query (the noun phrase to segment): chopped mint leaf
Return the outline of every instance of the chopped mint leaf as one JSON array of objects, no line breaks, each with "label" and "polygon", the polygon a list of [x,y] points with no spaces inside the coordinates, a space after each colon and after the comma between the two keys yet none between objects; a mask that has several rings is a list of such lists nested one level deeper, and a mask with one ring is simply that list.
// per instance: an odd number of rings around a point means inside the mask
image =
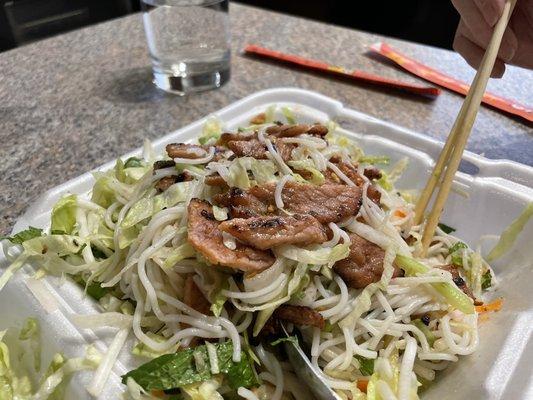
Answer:
[{"label": "chopped mint leaf", "polygon": [[443,223],[439,223],[438,226],[439,228],[447,234],[448,234],[452,233],[456,231],[456,229],[447,225]]},{"label": "chopped mint leaf", "polygon": [[124,165],[124,168],[137,167],[143,167],[143,165],[142,160],[137,157],[131,157],[127,159]]},{"label": "chopped mint leaf", "polygon": [[481,286],[484,291],[492,286],[492,276],[490,270],[488,270],[482,275],[481,282]]},{"label": "chopped mint leaf", "polygon": [[373,374],[374,370],[374,359],[368,359],[364,357],[357,355],[355,357],[358,361],[360,366],[359,370],[363,376],[369,376]]},{"label": "chopped mint leaf", "polygon": [[[169,390],[189,385],[193,383],[206,381],[213,378],[209,368],[204,368],[201,372],[197,370],[194,354],[200,352],[205,360],[209,360],[206,347],[202,345],[192,349],[184,349],[172,354],[163,355],[151,361],[128,373],[122,377],[123,383],[130,377],[134,379],[136,383],[148,391],[155,390]],[[241,352],[241,361],[237,363],[232,361],[233,347],[231,340],[215,345],[217,352],[219,370],[231,388],[236,389],[242,386],[248,388],[258,385],[258,380],[252,367],[252,363],[245,352]]]},{"label": "chopped mint leaf", "polygon": [[19,232],[10,237],[6,236],[4,236],[0,237],[0,240],[6,239],[10,241],[15,244],[21,244],[26,241],[43,235],[43,230],[41,229],[30,226],[28,229]]}]

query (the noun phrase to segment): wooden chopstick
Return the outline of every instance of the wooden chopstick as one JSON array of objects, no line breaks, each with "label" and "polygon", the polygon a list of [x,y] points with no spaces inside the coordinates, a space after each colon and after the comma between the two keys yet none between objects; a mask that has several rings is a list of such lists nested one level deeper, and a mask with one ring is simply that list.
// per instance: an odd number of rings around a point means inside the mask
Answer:
[{"label": "wooden chopstick", "polygon": [[422,238],[422,256],[426,256],[429,247],[440,219],[446,201],[453,183],[454,178],[462,158],[463,153],[482,100],[489,78],[495,62],[504,33],[517,0],[507,0],[502,14],[494,29],[492,36],[479,68],[450,133],[433,171],[415,207],[415,222],[422,223],[424,212],[440,180],[440,188],[430,213],[427,218]]}]

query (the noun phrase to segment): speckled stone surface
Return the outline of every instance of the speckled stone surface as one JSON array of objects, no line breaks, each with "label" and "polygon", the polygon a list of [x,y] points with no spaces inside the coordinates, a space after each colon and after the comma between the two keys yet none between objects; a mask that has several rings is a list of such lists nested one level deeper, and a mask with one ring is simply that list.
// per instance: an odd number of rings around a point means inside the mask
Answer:
[{"label": "speckled stone surface", "polygon": [[[462,102],[461,96],[445,91],[436,101],[427,101],[414,96],[341,81],[242,56],[240,52],[245,44],[250,43],[324,60],[349,68],[360,68],[387,76],[414,81],[418,80],[402,71],[365,55],[366,47],[380,40],[385,40],[407,54],[462,79],[471,80],[473,72],[458,55],[450,52],[260,10],[232,3],[231,8],[233,44],[232,81],[219,90],[186,97],[169,96],[154,88],[151,82],[151,73],[140,15],[134,15],[63,35],[0,54],[0,211],[0,234],[9,232],[15,220],[42,192],[141,145],[143,137],[155,138],[184,125],[258,90],[281,86],[294,86],[317,91],[340,100],[347,106],[440,139],[445,137]],[[533,127],[523,122],[483,106],[467,148],[490,158],[506,158],[533,166]],[[510,67],[503,80],[490,82],[490,90],[529,104],[533,103],[533,72]]]}]

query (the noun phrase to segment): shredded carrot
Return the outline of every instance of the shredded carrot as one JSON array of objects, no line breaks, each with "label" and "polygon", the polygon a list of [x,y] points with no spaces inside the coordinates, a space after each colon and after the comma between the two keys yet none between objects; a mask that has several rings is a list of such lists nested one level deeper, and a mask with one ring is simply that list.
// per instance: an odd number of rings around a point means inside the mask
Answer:
[{"label": "shredded carrot", "polygon": [[357,381],[357,385],[358,389],[365,393],[367,392],[367,390],[368,382],[370,381],[366,380],[358,379]]},{"label": "shredded carrot", "polygon": [[395,209],[394,215],[399,217],[402,218],[406,217],[407,214],[402,211],[403,210],[398,209],[396,211]]},{"label": "shredded carrot", "polygon": [[478,313],[495,312],[500,311],[502,307],[503,302],[503,298],[499,298],[490,303],[485,304],[478,306],[474,307]]}]

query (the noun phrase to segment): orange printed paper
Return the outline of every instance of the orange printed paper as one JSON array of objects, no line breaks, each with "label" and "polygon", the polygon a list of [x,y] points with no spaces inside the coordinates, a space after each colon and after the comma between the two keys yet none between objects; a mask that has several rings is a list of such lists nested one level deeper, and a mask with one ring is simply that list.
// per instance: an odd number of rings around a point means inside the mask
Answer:
[{"label": "orange printed paper", "polygon": [[440,94],[440,89],[435,87],[421,84],[411,83],[401,81],[384,77],[358,70],[349,71],[341,67],[333,65],[320,61],[310,59],[299,56],[284,53],[268,49],[255,45],[247,45],[244,50],[245,53],[281,61],[309,69],[323,72],[338,76],[394,88],[428,96],[436,96]]},{"label": "orange printed paper", "polygon": [[[467,83],[449,76],[425,65],[411,58],[400,53],[385,43],[378,43],[371,46],[371,50],[384,56],[392,60],[406,70],[417,76],[461,94],[466,95],[470,87]],[[533,107],[522,104],[510,99],[499,96],[489,92],[485,92],[483,99],[484,103],[508,113],[519,116],[529,121],[533,121]]]}]

